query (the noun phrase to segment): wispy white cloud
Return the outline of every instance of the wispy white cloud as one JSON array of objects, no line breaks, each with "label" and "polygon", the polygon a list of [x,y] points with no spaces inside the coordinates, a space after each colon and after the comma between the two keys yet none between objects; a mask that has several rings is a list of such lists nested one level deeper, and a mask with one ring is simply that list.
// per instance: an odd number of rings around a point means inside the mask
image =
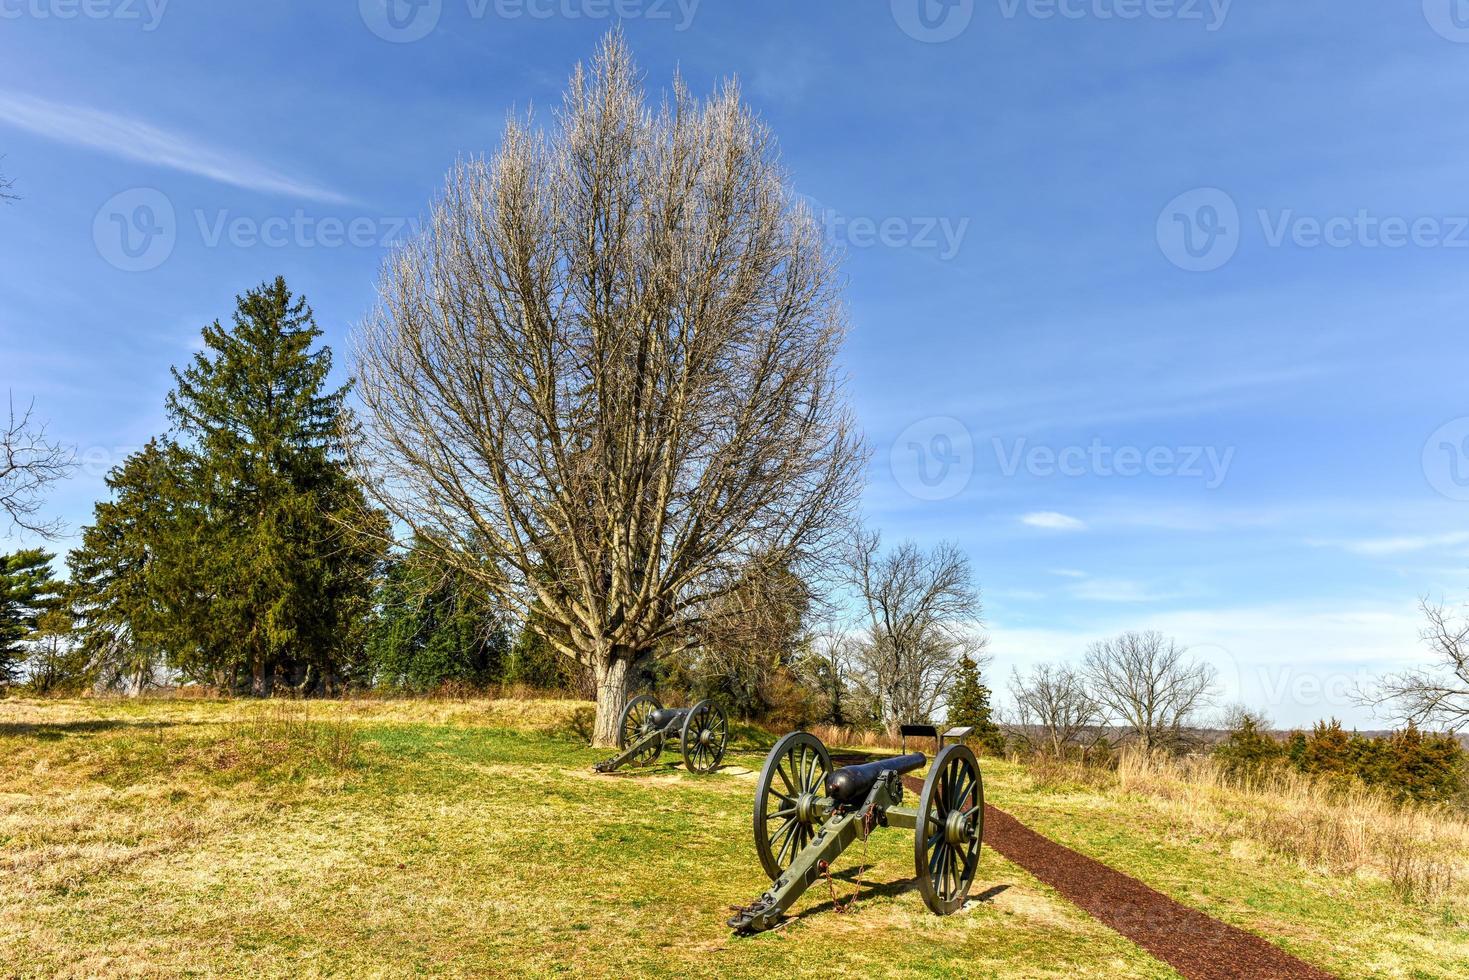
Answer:
[{"label": "wispy white cloud", "polygon": [[210,147],[181,134],[172,132],[138,119],[85,106],[57,102],[25,94],[0,92],[0,121],[54,140],[89,148],[121,158],[157,165],[254,191],[331,204],[353,204],[352,198],[310,181],[282,173],[239,154]]},{"label": "wispy white cloud", "polygon": [[1397,536],[1339,541],[1312,541],[1316,545],[1336,546],[1356,554],[1368,556],[1386,556],[1418,552],[1440,548],[1449,548],[1469,543],[1469,532],[1451,532],[1442,534]]},{"label": "wispy white cloud", "polygon": [[985,411],[998,419],[985,435],[1026,434],[1033,436],[1055,429],[1094,428],[1101,425],[1198,416],[1236,407],[1341,371],[1342,365],[1317,363],[1284,369],[1246,369],[1224,375],[1197,375],[1151,379],[1148,384],[1121,389],[1114,383],[1093,386],[1061,385],[1004,389],[989,393],[983,401],[963,411],[974,413]]},{"label": "wispy white cloud", "polygon": [[1080,582],[1072,588],[1071,592],[1076,598],[1095,602],[1134,603],[1158,602],[1179,597],[1183,593],[1158,591],[1143,583],[1125,579],[1088,579]]},{"label": "wispy white cloud", "polygon": [[1051,574],[1061,577],[1075,579],[1084,579],[1088,577],[1086,572],[1074,569],[1066,569],[1052,569]]},{"label": "wispy white cloud", "polygon": [[992,589],[985,592],[985,598],[992,600],[1022,602],[1037,602],[1047,599],[1047,594],[1035,590],[1021,589]]},{"label": "wispy white cloud", "polygon": [[1256,508],[1229,508],[1221,506],[1172,505],[1164,503],[1123,503],[1097,511],[1094,515],[1095,523],[1109,527],[1153,529],[1162,531],[1205,532],[1270,529],[1289,522],[1297,514],[1296,510],[1260,507]]},{"label": "wispy white cloud", "polygon": [[1041,529],[1063,531],[1076,531],[1085,530],[1087,526],[1085,522],[1077,518],[1054,511],[1027,513],[1020,518],[1021,523],[1027,526]]}]

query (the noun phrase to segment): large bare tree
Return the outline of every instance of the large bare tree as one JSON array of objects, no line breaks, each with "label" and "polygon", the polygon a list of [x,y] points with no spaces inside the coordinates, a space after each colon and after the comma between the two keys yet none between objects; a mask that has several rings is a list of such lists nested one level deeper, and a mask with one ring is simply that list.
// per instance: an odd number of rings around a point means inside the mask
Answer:
[{"label": "large bare tree", "polygon": [[746,579],[752,561],[801,573],[831,548],[857,494],[866,455],[845,398],[836,360],[846,327],[835,268],[818,223],[789,188],[770,131],[745,107],[733,82],[701,101],[678,80],[656,108],[650,107],[625,40],[617,32],[605,39],[591,68],[576,68],[551,132],[538,131],[531,120],[511,121],[493,158],[459,163],[420,235],[386,261],[378,304],[355,338],[363,424],[353,452],[378,499],[405,525],[439,546],[442,558],[477,578],[514,611],[534,608],[550,644],[594,670],[598,692],[594,743],[611,744],[634,664],[689,641],[701,614]]},{"label": "large bare tree", "polygon": [[1435,657],[1433,666],[1412,669],[1383,677],[1375,686],[1360,695],[1360,700],[1375,707],[1387,708],[1393,721],[1403,725],[1411,723],[1423,727],[1442,727],[1454,733],[1469,728],[1469,616],[1457,616],[1443,604],[1424,599],[1420,605],[1428,623],[1420,635]]},{"label": "large bare tree", "polygon": [[863,706],[857,678],[861,642],[838,622],[825,622],[813,630],[809,650],[796,662],[797,669],[806,687],[818,693],[821,715],[817,720],[841,726],[850,724],[859,714]]},{"label": "large bare tree", "polygon": [[62,531],[61,522],[39,518],[46,491],[52,484],[69,476],[74,468],[75,456],[71,449],[47,437],[44,425],[35,420],[33,404],[17,414],[13,400],[9,402],[6,422],[0,429],[0,514],[10,526],[0,528],[6,530],[16,527],[42,537],[53,537]]},{"label": "large bare tree", "polygon": [[1091,691],[1113,720],[1126,728],[1144,751],[1178,744],[1197,712],[1211,704],[1216,687],[1216,670],[1206,663],[1191,658],[1184,646],[1156,631],[1132,631],[1091,645],[1085,656],[1084,671]]},{"label": "large bare tree", "polygon": [[1080,746],[1084,755],[1099,735],[1104,712],[1101,702],[1091,693],[1085,676],[1069,666],[1042,664],[1032,667],[1025,675],[1013,669],[1009,687],[1015,708],[1015,724],[1010,726],[1010,734],[1023,744],[1061,758],[1072,746]]},{"label": "large bare tree", "polygon": [[876,695],[881,718],[893,735],[902,723],[927,723],[943,700],[961,655],[979,656],[984,647],[984,637],[978,632],[980,604],[967,556],[953,543],[941,543],[926,551],[910,541],[884,553],[877,533],[857,532],[850,562],[851,579],[866,613],[866,632],[858,648],[858,658]]}]

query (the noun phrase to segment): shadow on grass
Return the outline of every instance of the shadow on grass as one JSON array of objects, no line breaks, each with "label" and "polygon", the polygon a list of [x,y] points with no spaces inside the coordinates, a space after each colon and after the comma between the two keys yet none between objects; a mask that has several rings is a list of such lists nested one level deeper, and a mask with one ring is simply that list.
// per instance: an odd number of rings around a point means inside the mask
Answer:
[{"label": "shadow on grass", "polygon": [[186,725],[200,724],[196,722],[183,722],[96,720],[69,722],[17,723],[0,723],[0,737],[31,737],[42,740],[56,740],[68,735],[92,734],[125,729],[134,730],[158,730]]},{"label": "shadow on grass", "polygon": [[[861,882],[860,893],[845,890],[833,900],[825,879],[812,886],[808,893],[825,888],[827,893],[824,901],[805,909],[795,916],[790,916],[787,921],[793,924],[821,914],[846,914],[860,910],[864,902],[872,898],[895,897],[913,888],[916,884],[912,878],[891,882],[880,882],[865,878]],[[840,881],[846,884],[855,884],[856,869],[849,869],[830,877],[832,882]]]},{"label": "shadow on grass", "polygon": [[732,767],[731,764],[723,762],[706,773],[695,773],[688,770],[683,760],[668,760],[640,766],[630,764],[611,771],[602,771],[593,766],[592,770],[595,774],[623,779],[642,777],[674,775],[681,772],[691,776],[703,776],[717,774]]},{"label": "shadow on grass", "polygon": [[[911,878],[885,883],[863,878],[860,883],[860,892],[847,891],[845,886],[834,902],[830,895],[830,888],[824,880],[813,886],[807,894],[823,887],[828,888],[828,896],[825,900],[783,920],[780,928],[806,920],[810,917],[825,914],[847,914],[861,911],[862,904],[869,899],[884,897],[896,897],[917,887],[917,881]],[[1008,884],[1000,884],[991,887],[979,894],[970,896],[968,902],[988,904],[1012,886]],[[840,882],[844,885],[858,885],[857,876],[858,868],[849,868],[830,876],[831,882]]]}]

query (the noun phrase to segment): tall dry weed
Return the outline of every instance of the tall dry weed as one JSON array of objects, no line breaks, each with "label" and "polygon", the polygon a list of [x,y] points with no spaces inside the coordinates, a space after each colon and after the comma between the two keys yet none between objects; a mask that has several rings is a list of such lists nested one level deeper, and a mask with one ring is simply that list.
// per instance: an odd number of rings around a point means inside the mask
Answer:
[{"label": "tall dry weed", "polygon": [[1469,818],[1454,809],[1400,804],[1379,791],[1358,784],[1324,780],[1281,767],[1250,777],[1231,777],[1209,757],[1173,758],[1134,751],[1123,753],[1115,771],[1115,792],[1149,799],[1175,822],[1198,834],[1222,840],[1249,839],[1307,869],[1345,876],[1363,873],[1383,877],[1403,900],[1427,904],[1452,895],[1469,861]]}]

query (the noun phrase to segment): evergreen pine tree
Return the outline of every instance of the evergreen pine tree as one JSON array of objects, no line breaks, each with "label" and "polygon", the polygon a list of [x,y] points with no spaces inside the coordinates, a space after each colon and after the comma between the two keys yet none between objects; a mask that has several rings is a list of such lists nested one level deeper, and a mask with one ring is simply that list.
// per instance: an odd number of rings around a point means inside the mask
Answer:
[{"label": "evergreen pine tree", "polygon": [[277,678],[303,692],[331,690],[363,656],[372,590],[387,521],[367,506],[361,490],[346,471],[340,444],[346,387],[330,387],[331,351],[315,345],[321,335],[309,307],[279,278],[239,297],[231,327],[215,322],[203,330],[203,348],[185,369],[173,371],[176,384],[166,406],[176,431],[175,443],[155,443],[114,472],[115,501],[101,505],[73,563],[82,628],[93,645],[112,644],[135,669],[162,659],[188,677],[232,688],[246,682],[256,695],[270,695]]},{"label": "evergreen pine tree", "polygon": [[1214,749],[1214,754],[1229,774],[1237,776],[1258,776],[1280,761],[1286,754],[1286,747],[1262,729],[1260,717],[1243,710],[1232,725],[1228,737]]},{"label": "evergreen pine tree", "polygon": [[367,647],[372,683],[395,689],[424,692],[449,682],[460,682],[482,687],[503,679],[509,645],[508,634],[483,591],[464,576],[442,570],[418,541],[408,554],[391,561],[378,591],[378,612]]},{"label": "evergreen pine tree", "polygon": [[26,644],[35,636],[40,619],[59,606],[61,584],[54,577],[50,564],[55,556],[40,549],[28,549],[0,556],[0,684],[13,683],[19,679],[20,666],[27,656]]},{"label": "evergreen pine tree", "polygon": [[368,511],[363,495],[344,468],[340,448],[346,387],[330,388],[331,349],[314,347],[321,333],[304,298],[293,297],[282,278],[242,295],[229,330],[217,321],[203,330],[204,348],[187,368],[173,371],[176,384],[166,407],[179,433],[191,440],[190,489],[206,514],[197,566],[210,597],[211,637],[229,640],[226,670],[249,675],[252,694],[269,696],[277,677],[299,689],[333,688],[343,668],[360,656],[372,574],[381,554],[368,537],[356,532]]},{"label": "evergreen pine tree", "polygon": [[1373,739],[1378,747],[1379,765],[1375,772],[1362,774],[1365,781],[1381,785],[1399,798],[1431,803],[1450,802],[1464,793],[1466,755],[1462,745],[1454,736],[1441,733],[1425,733],[1411,722],[1407,727],[1385,738]]},{"label": "evergreen pine tree", "polygon": [[[210,592],[197,589],[196,561],[205,518],[187,483],[191,459],[179,446],[157,438],[125,460],[105,478],[113,498],[95,505],[93,524],[83,529],[81,544],[66,558],[70,574],[68,597],[80,644],[94,663],[103,686],[137,690],[153,680],[165,664],[187,670],[220,659],[227,638],[216,635],[210,622]],[[218,683],[226,678],[208,677]]]},{"label": "evergreen pine tree", "polygon": [[1350,775],[1352,770],[1350,738],[1338,720],[1334,718],[1327,722],[1318,722],[1305,742],[1303,754],[1299,763],[1301,769],[1307,773],[1339,777]]},{"label": "evergreen pine tree", "polygon": [[1308,743],[1306,735],[1298,730],[1292,732],[1287,740],[1286,747],[1286,756],[1291,765],[1300,770],[1304,770]]},{"label": "evergreen pine tree", "polygon": [[1005,747],[1005,737],[993,720],[990,702],[991,690],[982,683],[978,664],[967,655],[962,658],[958,668],[958,675],[949,692],[948,713],[947,721],[950,726],[971,726],[974,730],[971,737],[982,750],[993,755],[1003,755]]},{"label": "evergreen pine tree", "polygon": [[545,636],[554,629],[533,607],[526,623],[522,623],[513,643],[505,670],[505,681],[541,690],[560,690],[573,686],[575,665],[559,652]]}]

